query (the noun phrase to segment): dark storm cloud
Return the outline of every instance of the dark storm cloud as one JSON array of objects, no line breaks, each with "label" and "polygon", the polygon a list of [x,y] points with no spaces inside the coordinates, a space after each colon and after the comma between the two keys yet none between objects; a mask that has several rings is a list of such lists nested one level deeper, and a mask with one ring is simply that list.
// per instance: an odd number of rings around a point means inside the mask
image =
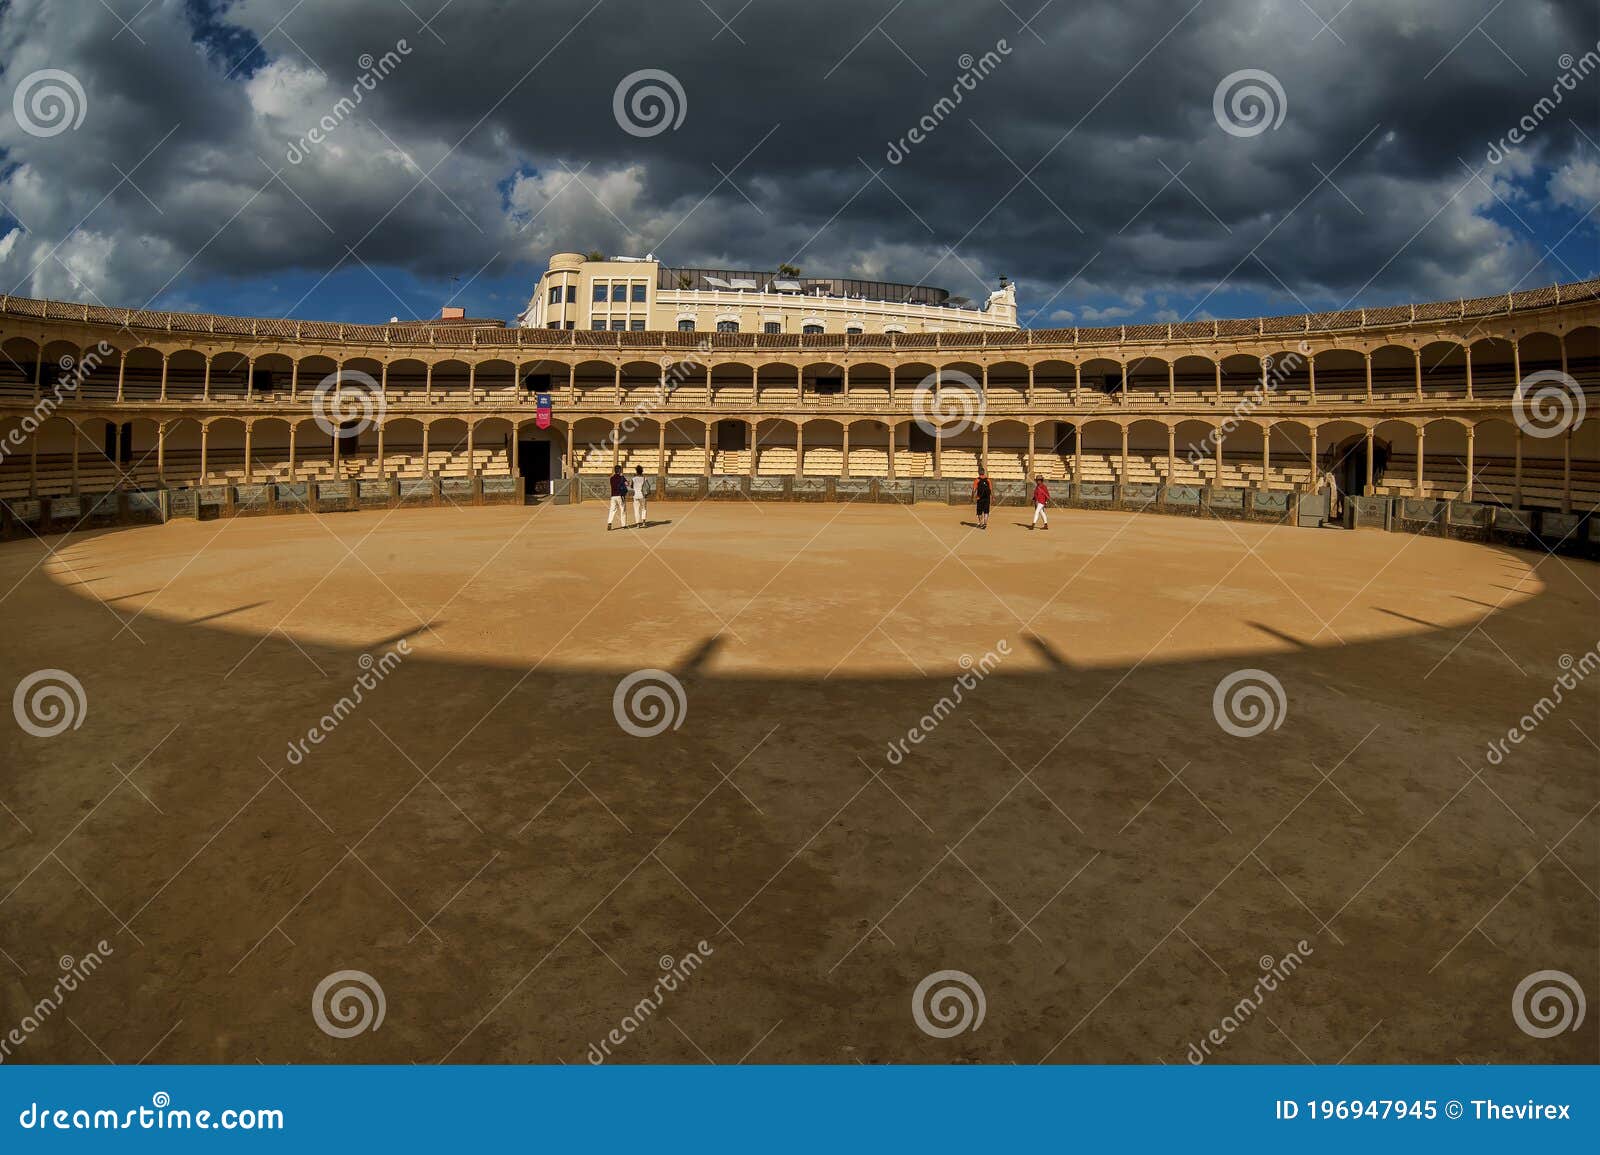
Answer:
[{"label": "dark storm cloud", "polygon": [[[1575,221],[1600,194],[1600,75],[1587,77],[1508,161],[1485,168],[1485,150],[1552,90],[1565,53],[1580,58],[1600,41],[1600,11],[1587,2],[1231,2],[989,3],[734,0],[394,3],[180,5],[120,3],[128,30],[104,6],[35,3],[12,3],[0,18],[6,95],[36,69],[62,68],[81,80],[89,105],[82,128],[41,139],[0,117],[5,212],[26,226],[0,242],[0,289],[137,304],[169,284],[183,291],[213,276],[327,271],[337,261],[425,273],[535,269],[556,248],[657,251],[672,263],[769,267],[790,258],[807,268],[940,283],[977,298],[999,272],[1022,281],[1024,312],[1083,317],[1207,315],[1232,293],[1263,295],[1283,307],[1482,292],[1593,273],[1593,216],[1553,257],[1544,251],[1556,204]],[[613,116],[613,92],[623,76],[645,68],[670,72],[686,95],[683,126],[646,138],[624,132]],[[1248,138],[1228,134],[1212,114],[1220,79],[1245,68],[1270,72],[1285,93],[1283,124]],[[342,113],[370,55],[397,63]],[[304,135],[327,116],[336,122],[319,145]],[[925,118],[937,125],[916,143],[907,136]]]}]

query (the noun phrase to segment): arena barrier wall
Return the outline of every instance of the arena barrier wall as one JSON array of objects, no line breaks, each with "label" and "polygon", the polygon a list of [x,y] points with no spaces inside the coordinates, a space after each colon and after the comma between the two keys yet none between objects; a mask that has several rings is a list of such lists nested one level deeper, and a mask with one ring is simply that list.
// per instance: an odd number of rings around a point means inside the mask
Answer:
[{"label": "arena barrier wall", "polygon": [[[274,483],[131,490],[0,500],[0,538],[17,539],[120,526],[233,517],[423,507],[525,504],[525,482],[521,477],[478,476]],[[1567,514],[1448,500],[1375,495],[1346,497],[1339,517],[1328,522],[1347,528],[1400,532],[1600,558],[1600,512]],[[967,507],[972,500],[966,480],[718,475],[653,476],[653,501],[853,502]],[[1297,525],[1303,497],[1298,491],[1208,486],[1058,482],[1052,490],[1052,508],[1119,510]],[[606,501],[610,490],[604,475],[552,481],[550,499],[557,504]],[[995,506],[1027,507],[1032,501],[1026,482],[997,481]]]}]

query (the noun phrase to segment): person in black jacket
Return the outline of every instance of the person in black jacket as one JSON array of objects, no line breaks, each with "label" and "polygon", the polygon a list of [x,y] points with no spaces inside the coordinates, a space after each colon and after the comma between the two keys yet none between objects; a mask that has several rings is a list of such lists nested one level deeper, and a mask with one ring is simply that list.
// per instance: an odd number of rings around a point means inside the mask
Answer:
[{"label": "person in black jacket", "polygon": [[979,475],[973,485],[973,492],[979,529],[987,530],[992,494],[991,482],[987,476],[985,467],[979,465]]},{"label": "person in black jacket", "polygon": [[624,497],[627,491],[627,485],[622,473],[621,465],[616,465],[613,469],[609,482],[610,486],[610,502],[606,528],[608,532],[613,528],[613,521],[620,521],[621,528],[627,527]]}]

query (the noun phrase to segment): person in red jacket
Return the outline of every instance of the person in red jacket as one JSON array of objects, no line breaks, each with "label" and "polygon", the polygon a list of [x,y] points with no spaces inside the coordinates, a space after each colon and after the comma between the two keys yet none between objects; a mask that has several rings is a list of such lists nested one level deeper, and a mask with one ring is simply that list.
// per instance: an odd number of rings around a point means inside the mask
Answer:
[{"label": "person in red jacket", "polygon": [[1048,530],[1049,524],[1046,510],[1050,497],[1049,491],[1042,476],[1035,478],[1036,483],[1033,493],[1033,500],[1035,504],[1034,516],[1030,529],[1036,528],[1042,519],[1045,529]]}]

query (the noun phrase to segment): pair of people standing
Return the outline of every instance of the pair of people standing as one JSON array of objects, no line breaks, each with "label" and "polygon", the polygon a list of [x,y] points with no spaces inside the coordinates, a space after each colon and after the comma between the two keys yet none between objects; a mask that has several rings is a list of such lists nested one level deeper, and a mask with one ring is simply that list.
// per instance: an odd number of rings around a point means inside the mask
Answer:
[{"label": "pair of people standing", "polygon": [[[980,466],[979,473],[973,484],[973,492],[978,528],[987,531],[992,498],[992,486],[985,469]],[[1046,531],[1050,527],[1046,510],[1050,497],[1049,491],[1042,476],[1037,476],[1033,496],[1035,510],[1030,529],[1036,529],[1042,519]]]},{"label": "pair of people standing", "polygon": [[646,500],[650,492],[650,483],[641,466],[636,466],[633,477],[624,478],[620,464],[614,467],[610,480],[610,501],[606,527],[608,532],[612,529],[614,521],[619,521],[621,529],[628,527],[624,501],[625,496],[631,495],[632,499],[635,527],[644,525],[646,517]]}]

